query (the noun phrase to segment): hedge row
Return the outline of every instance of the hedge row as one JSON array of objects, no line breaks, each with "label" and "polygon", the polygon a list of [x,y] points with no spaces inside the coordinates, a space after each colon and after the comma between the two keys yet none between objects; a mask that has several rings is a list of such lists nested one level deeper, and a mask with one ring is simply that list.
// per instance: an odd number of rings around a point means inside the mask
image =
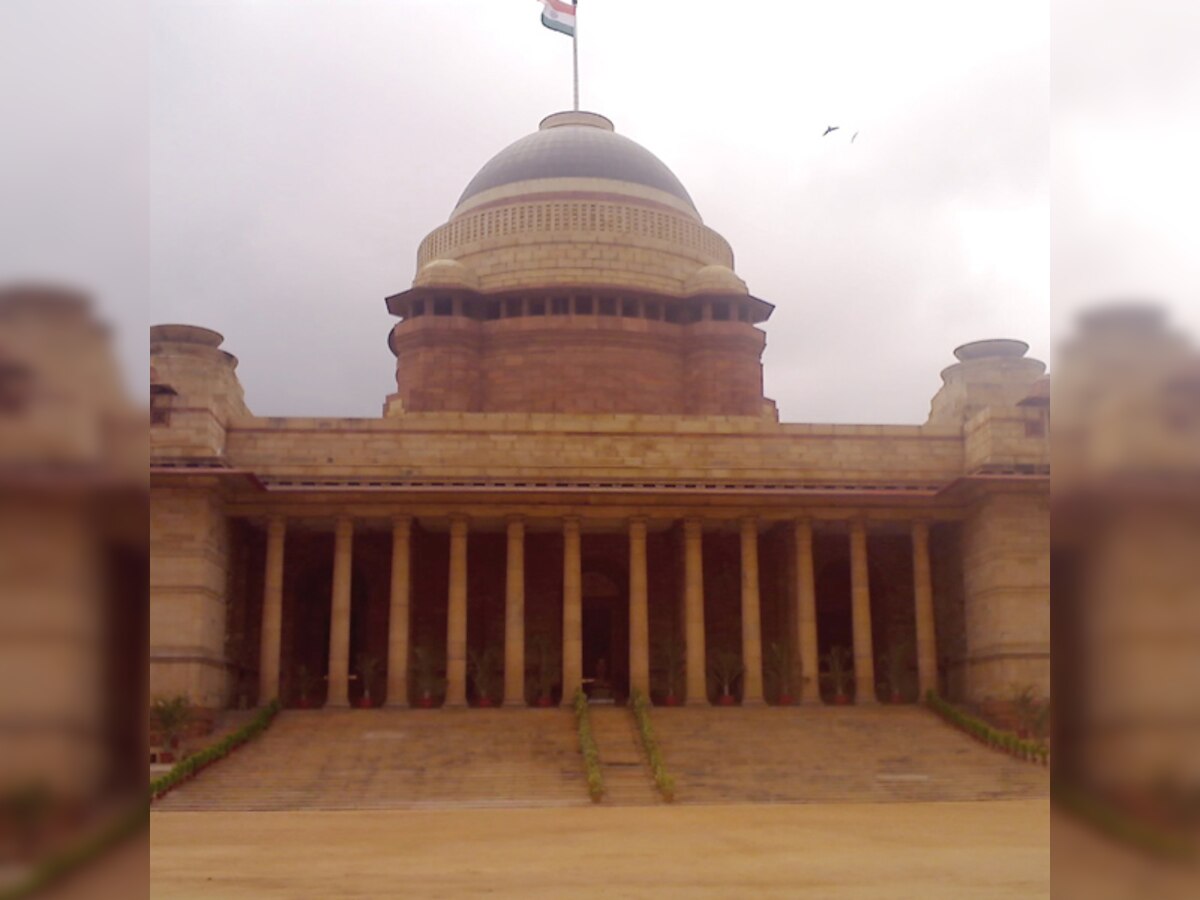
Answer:
[{"label": "hedge row", "polygon": [[632,695],[632,708],[642,742],[647,755],[657,789],[664,800],[671,802],[675,795],[675,783],[673,777],[668,774],[650,721],[649,704],[646,697],[639,690],[633,690]]},{"label": "hedge row", "polygon": [[251,722],[216,743],[188,756],[175,765],[169,772],[151,782],[150,787],[151,801],[159,799],[179,784],[189,779],[208,766],[227,756],[234,750],[265,731],[281,708],[281,702],[277,699],[272,701],[259,712]]},{"label": "hedge row", "polygon": [[581,689],[573,696],[581,751],[584,758],[588,790],[593,802],[599,802],[605,791],[600,765],[598,749],[592,733],[590,721],[590,710],[587,698]]},{"label": "hedge row", "polygon": [[1021,759],[1046,765],[1049,757],[1049,748],[1044,742],[1025,740],[1010,732],[999,730],[980,719],[968,714],[949,703],[931,690],[926,693],[926,704],[943,719],[983,743]]}]

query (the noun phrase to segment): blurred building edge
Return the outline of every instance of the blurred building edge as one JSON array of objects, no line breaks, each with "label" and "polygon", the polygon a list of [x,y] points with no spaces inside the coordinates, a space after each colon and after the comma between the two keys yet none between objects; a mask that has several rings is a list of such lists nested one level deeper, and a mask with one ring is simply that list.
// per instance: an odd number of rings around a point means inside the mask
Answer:
[{"label": "blurred building edge", "polygon": [[1123,303],[1094,308],[1079,318],[1076,334],[1061,347],[1054,385],[1055,416],[1052,553],[1055,657],[1056,779],[1097,792],[1127,810],[1138,809],[1171,824],[1196,826],[1200,805],[1200,661],[1200,355],[1188,337],[1170,328],[1163,310],[1150,304]]},{"label": "blurred building edge", "polygon": [[0,284],[0,793],[37,787],[68,807],[100,799],[106,791],[144,785],[146,585],[147,413],[132,404],[123,386],[107,328],[95,318],[89,298],[76,289],[48,284]]}]

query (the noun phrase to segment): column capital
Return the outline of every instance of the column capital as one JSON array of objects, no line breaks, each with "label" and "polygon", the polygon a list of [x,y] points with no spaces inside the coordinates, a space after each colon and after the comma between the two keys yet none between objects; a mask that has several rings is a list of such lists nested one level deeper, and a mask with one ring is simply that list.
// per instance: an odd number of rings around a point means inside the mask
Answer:
[{"label": "column capital", "polygon": [[628,523],[629,529],[632,531],[636,529],[640,530],[644,533],[648,526],[649,519],[645,516],[634,516],[629,518]]},{"label": "column capital", "polygon": [[470,520],[468,516],[461,514],[454,514],[449,517],[451,534],[465,534],[468,529]]},{"label": "column capital", "polygon": [[689,536],[694,535],[699,536],[702,532],[703,521],[698,517],[687,517],[683,519],[684,534]]},{"label": "column capital", "polygon": [[397,530],[404,529],[410,529],[413,523],[413,516],[406,514],[398,514],[393,516],[391,520],[393,528]]},{"label": "column capital", "polygon": [[867,531],[868,522],[865,516],[856,516],[848,520],[851,533],[861,533],[865,534]]},{"label": "column capital", "polygon": [[354,528],[354,519],[349,516],[338,516],[335,521],[335,534],[348,536],[353,534]]},{"label": "column capital", "polygon": [[933,519],[930,517],[918,517],[911,520],[911,527],[913,532],[920,530],[927,532],[929,531],[933,524]]},{"label": "column capital", "polygon": [[578,532],[581,527],[581,518],[577,516],[565,516],[562,520],[564,531],[571,532]]},{"label": "column capital", "polygon": [[276,531],[286,529],[287,521],[287,517],[282,514],[272,514],[267,517],[266,523],[268,530]]},{"label": "column capital", "polygon": [[526,522],[526,517],[522,514],[510,514],[505,517],[506,526],[524,526]]},{"label": "column capital", "polygon": [[757,533],[760,526],[760,517],[753,515],[739,517],[739,527],[743,532],[752,530]]}]

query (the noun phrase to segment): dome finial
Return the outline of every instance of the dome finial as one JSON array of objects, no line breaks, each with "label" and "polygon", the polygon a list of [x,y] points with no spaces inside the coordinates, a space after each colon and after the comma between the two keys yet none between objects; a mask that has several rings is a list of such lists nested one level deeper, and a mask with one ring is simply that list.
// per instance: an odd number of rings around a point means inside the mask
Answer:
[{"label": "dome finial", "polygon": [[539,124],[539,130],[544,131],[552,128],[566,126],[579,126],[599,128],[606,131],[615,132],[614,123],[606,117],[597,113],[574,110],[554,113],[544,118]]}]

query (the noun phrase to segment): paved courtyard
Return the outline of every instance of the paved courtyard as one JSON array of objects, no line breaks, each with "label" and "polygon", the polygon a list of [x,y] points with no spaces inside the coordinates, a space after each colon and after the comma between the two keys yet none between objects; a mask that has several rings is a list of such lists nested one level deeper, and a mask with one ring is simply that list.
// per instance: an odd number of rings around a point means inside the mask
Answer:
[{"label": "paved courtyard", "polygon": [[1047,799],[968,803],[880,804],[269,813],[153,813],[151,817],[151,896],[165,900],[221,898],[552,897],[722,897],[953,898],[1048,898],[1050,882],[1050,819]]}]

